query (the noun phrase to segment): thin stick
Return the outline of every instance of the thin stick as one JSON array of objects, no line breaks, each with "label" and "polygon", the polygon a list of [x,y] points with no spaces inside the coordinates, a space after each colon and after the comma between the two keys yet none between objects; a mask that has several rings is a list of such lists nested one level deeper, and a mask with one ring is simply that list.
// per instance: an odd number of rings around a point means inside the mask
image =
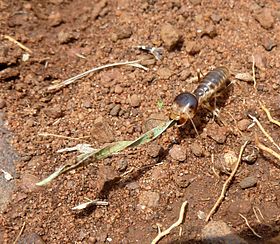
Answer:
[{"label": "thin stick", "polygon": [[228,178],[225,182],[223,186],[222,191],[219,198],[218,199],[206,218],[206,222],[208,222],[210,218],[217,209],[219,205],[220,205],[223,200],[225,196],[225,194],[234,176],[235,175],[240,164],[243,152],[248,142],[247,140],[242,146],[240,150],[240,151],[237,163],[236,163],[235,167],[232,172]]},{"label": "thin stick", "polygon": [[274,140],[265,130],[258,119],[255,117],[249,114],[248,116],[252,119],[254,123],[256,123],[263,133],[270,141],[271,142],[272,142],[275,147],[280,151],[280,147],[274,142]]},{"label": "thin stick", "polygon": [[240,216],[245,220],[246,224],[250,230],[251,230],[253,234],[259,238],[262,238],[262,236],[261,236],[255,232],[255,230],[250,226],[248,221],[246,217],[239,213]]},{"label": "thin stick", "polygon": [[262,218],[264,221],[264,218],[259,208],[257,207],[253,207],[253,211],[255,215],[258,222],[261,223],[263,222],[259,219],[257,212],[257,210],[259,214]]},{"label": "thin stick", "polygon": [[156,237],[151,243],[151,244],[155,244],[159,242],[163,237],[169,234],[172,229],[180,225],[180,223],[181,225],[184,219],[185,211],[185,210],[188,203],[186,200],[182,205],[180,211],[179,217],[177,221],[169,227],[169,228],[162,232],[160,232],[160,229],[158,235]]},{"label": "thin stick", "polygon": [[255,59],[253,55],[252,56],[252,61],[253,59],[252,68],[253,78],[254,86],[255,91],[256,89],[256,85],[255,70]]},{"label": "thin stick", "polygon": [[24,222],[18,235],[13,243],[14,244],[15,244],[19,241],[18,240],[22,234],[26,224],[26,222]]},{"label": "thin stick", "polygon": [[280,122],[272,118],[272,117],[268,109],[260,102],[259,102],[262,109],[263,109],[267,116],[270,122],[275,124],[279,126],[280,128]]},{"label": "thin stick", "polygon": [[79,137],[81,138],[71,137],[60,135],[49,133],[38,133],[39,136],[47,137],[50,136],[64,139],[75,140],[81,140],[85,138],[89,138],[91,136]]},{"label": "thin stick", "polygon": [[273,150],[268,147],[267,147],[259,142],[259,139],[257,135],[255,135],[255,142],[257,147],[262,150],[265,151],[275,157],[280,161],[280,154],[277,153]]},{"label": "thin stick", "polygon": [[102,66],[93,68],[87,71],[70,78],[61,82],[62,83],[57,83],[48,87],[48,90],[59,89],[70,84],[83,77],[84,77],[93,72],[108,68],[117,66],[126,65],[136,64],[140,62],[142,60],[136,60],[132,61],[128,61],[116,63],[104,65]]},{"label": "thin stick", "polygon": [[4,38],[12,42],[17,45],[24,50],[30,53],[32,53],[32,51],[21,43],[16,40],[12,37],[8,35],[4,35]]}]

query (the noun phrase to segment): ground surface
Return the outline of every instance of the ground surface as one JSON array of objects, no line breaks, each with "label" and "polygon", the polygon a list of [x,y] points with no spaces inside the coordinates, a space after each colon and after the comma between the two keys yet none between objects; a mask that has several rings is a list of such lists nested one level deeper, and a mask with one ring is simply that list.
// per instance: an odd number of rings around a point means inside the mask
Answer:
[{"label": "ground surface", "polygon": [[[246,129],[251,122],[247,113],[257,116],[276,142],[280,145],[280,130],[269,122],[258,104],[259,100],[266,104],[275,118],[280,120],[280,5],[279,1],[203,1],[162,1],[144,0],[140,1],[114,0],[88,1],[53,0],[49,1],[0,1],[0,24],[1,28],[0,59],[0,100],[1,110],[4,114],[5,128],[14,134],[10,142],[20,159],[15,162],[16,174],[12,168],[4,168],[15,177],[11,182],[14,193],[2,211],[0,237],[8,243],[14,241],[25,221],[26,224],[21,239],[22,243],[33,238],[48,243],[149,243],[157,234],[157,222],[164,229],[176,221],[182,201],[188,200],[189,204],[186,219],[179,234],[179,228],[163,239],[161,243],[193,243],[202,239],[205,221],[198,218],[198,211],[208,214],[214,204],[228,175],[221,173],[219,177],[214,173],[212,155],[217,169],[224,163],[223,156],[228,151],[238,153],[245,140],[252,140],[247,153],[254,149],[254,133],[257,132],[262,142],[276,150],[264,137],[256,126]],[[220,102],[222,126],[215,122],[204,111],[194,118],[199,135],[188,124],[185,130],[173,127],[153,143],[134,150],[129,150],[99,162],[92,163],[61,176],[45,187],[35,187],[35,183],[47,176],[59,167],[75,160],[75,153],[56,153],[58,149],[73,146],[79,143],[90,143],[96,148],[113,141],[133,139],[143,133],[150,121],[166,116],[174,97],[183,90],[191,91],[198,85],[194,78],[198,69],[205,73],[214,67],[224,65],[232,71],[231,81],[236,73],[252,73],[252,54],[256,63],[257,91],[251,82],[237,81],[229,88],[226,97]],[[239,236],[251,243],[262,243],[279,234],[280,208],[280,173],[279,162],[266,153],[260,153],[255,163],[242,163],[222,205],[213,216],[213,220],[222,220]],[[96,66],[140,58],[149,59],[142,62],[149,70],[125,66],[100,71],[58,90],[50,91],[46,89],[55,81],[61,81]],[[77,213],[70,209],[83,201],[87,198],[108,200],[109,206],[101,206]],[[151,55],[132,48],[142,44],[164,48],[163,60],[157,62]],[[132,168],[137,168],[156,163],[160,164],[139,171],[124,180],[114,181],[115,177]],[[23,54],[29,53],[7,39],[2,35],[9,35],[33,51],[27,61],[22,60]],[[75,140],[53,137],[44,137],[37,135],[44,132],[81,139]],[[254,236],[241,217],[240,213],[246,217],[251,225],[263,239]],[[253,178],[252,188],[241,189],[240,182]],[[259,222],[253,210],[259,209],[263,215]],[[2,129],[2,135],[8,132]]]}]

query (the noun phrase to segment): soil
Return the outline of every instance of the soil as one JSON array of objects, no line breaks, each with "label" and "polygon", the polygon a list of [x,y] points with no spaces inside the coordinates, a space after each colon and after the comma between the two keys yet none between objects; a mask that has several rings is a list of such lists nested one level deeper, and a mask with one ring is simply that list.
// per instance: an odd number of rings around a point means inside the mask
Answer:
[{"label": "soil", "polygon": [[[66,0],[32,1],[0,1],[1,42],[0,47],[0,110],[4,113],[5,127],[14,134],[10,142],[19,157],[15,164],[16,172],[12,181],[15,188],[7,206],[2,210],[0,236],[4,243],[12,243],[26,223],[18,243],[97,243],[150,243],[157,234],[157,223],[164,230],[177,220],[181,204],[187,199],[188,203],[185,222],[178,228],[162,239],[161,243],[202,243],[206,224],[200,211],[207,215],[219,196],[223,185],[231,169],[230,161],[223,156],[229,154],[238,155],[241,146],[247,139],[251,142],[246,149],[247,155],[256,151],[254,137],[256,132],[263,144],[277,150],[256,126],[247,128],[252,122],[248,114],[256,116],[279,146],[280,142],[280,128],[270,123],[259,105],[259,101],[264,103],[274,118],[280,120],[280,1],[245,0],[241,1],[172,0],[168,1],[139,0],[135,1],[120,0],[76,1]],[[234,234],[250,243],[263,243],[280,234],[280,162],[265,152],[261,152],[250,162],[243,161],[220,207],[212,217],[212,221],[221,220],[226,223]],[[194,78],[199,68],[203,74],[217,66],[226,66],[231,72],[231,84],[222,98],[217,98],[221,123],[214,121],[207,111],[199,111],[194,121],[198,131],[198,136],[190,123],[183,128],[171,127],[159,138],[147,145],[128,150],[98,162],[91,161],[83,167],[62,175],[46,186],[39,187],[34,184],[46,177],[64,164],[75,162],[75,153],[56,153],[60,149],[74,146],[79,143],[87,143],[97,148],[114,141],[135,139],[143,133],[145,129],[168,115],[173,99],[182,91],[193,91],[198,84]],[[124,66],[101,70],[57,90],[49,90],[48,87],[92,68],[111,63],[138,59],[145,59],[142,63],[148,71],[136,67]],[[77,212],[70,209],[84,201],[88,198],[109,201],[109,206],[98,206]],[[150,54],[134,47],[140,45],[164,48],[163,59],[157,60]],[[257,86],[255,91],[252,81],[236,80],[235,75],[239,73],[252,73],[253,59],[255,64]],[[32,50],[30,54],[8,39],[4,35],[10,36]],[[117,177],[133,168],[141,169],[122,180]],[[263,239],[256,237],[239,214],[246,217],[250,225]],[[42,132],[73,138],[61,138],[54,136],[39,136]],[[254,209],[259,209],[263,216],[254,214]]]}]

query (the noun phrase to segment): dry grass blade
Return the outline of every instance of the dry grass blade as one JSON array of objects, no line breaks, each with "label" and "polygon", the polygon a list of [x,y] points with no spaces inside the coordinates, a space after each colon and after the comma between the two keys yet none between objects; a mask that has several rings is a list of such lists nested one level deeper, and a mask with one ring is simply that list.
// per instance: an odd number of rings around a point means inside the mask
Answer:
[{"label": "dry grass blade", "polygon": [[80,204],[72,208],[72,210],[82,210],[89,207],[94,206],[107,206],[110,204],[106,201],[96,200],[89,200],[88,202]]},{"label": "dry grass blade", "polygon": [[19,239],[23,232],[26,224],[26,222],[24,222],[20,231],[18,235],[13,243],[13,244],[17,244]]},{"label": "dry grass blade", "polygon": [[74,140],[82,140],[86,138],[89,138],[90,136],[81,137],[79,138],[75,137],[71,137],[60,135],[50,133],[46,133],[45,132],[41,133],[38,133],[39,136],[47,137],[51,137],[49,136],[63,139]]},{"label": "dry grass blade", "polygon": [[280,147],[276,144],[274,140],[266,131],[261,124],[259,120],[255,117],[251,115],[248,116],[254,121],[252,122],[256,123],[261,130],[263,134],[267,137],[274,146],[280,151]]},{"label": "dry grass blade", "polygon": [[159,242],[163,237],[169,234],[171,230],[178,226],[183,222],[185,214],[185,210],[188,203],[186,200],[182,205],[180,211],[179,217],[177,221],[169,227],[169,228],[162,232],[159,232],[155,239],[151,242],[151,244],[155,244]]},{"label": "dry grass blade", "polygon": [[32,51],[21,43],[16,40],[12,37],[8,35],[4,35],[4,38],[12,42],[17,45],[24,50],[30,53],[32,53]]},{"label": "dry grass blade", "polygon": [[255,135],[255,142],[257,147],[262,150],[270,154],[275,157],[280,161],[280,154],[277,153],[273,150],[268,147],[264,146],[266,145],[261,144],[257,135]]},{"label": "dry grass blade", "polygon": [[256,84],[257,86],[255,75],[255,58],[252,54],[252,61],[253,59],[252,66],[253,80],[254,84],[254,88],[256,91]]},{"label": "dry grass blade", "polygon": [[280,122],[272,118],[272,117],[268,109],[260,102],[259,102],[262,109],[263,109],[267,116],[270,122],[275,124],[279,126],[280,128]]},{"label": "dry grass blade", "polygon": [[[120,62],[117,63],[109,64],[98,67],[93,68],[87,71],[70,78],[59,83],[56,83],[48,87],[48,90],[52,90],[59,89],[72,83],[79,79],[83,78],[84,77],[93,72],[108,68],[119,66],[128,65],[133,65],[131,64],[138,65],[137,67],[141,67],[140,66],[139,62],[142,60],[136,60],[132,61]],[[141,65],[142,66],[141,68],[145,67]]]},{"label": "dry grass blade", "polygon": [[232,172],[228,178],[225,182],[222,189],[220,196],[213,207],[210,211],[206,218],[206,222],[208,222],[210,218],[214,213],[217,209],[223,200],[225,196],[225,194],[234,176],[235,175],[240,164],[243,152],[246,147],[248,143],[248,141],[246,141],[242,146],[240,150],[239,156],[235,166]]}]

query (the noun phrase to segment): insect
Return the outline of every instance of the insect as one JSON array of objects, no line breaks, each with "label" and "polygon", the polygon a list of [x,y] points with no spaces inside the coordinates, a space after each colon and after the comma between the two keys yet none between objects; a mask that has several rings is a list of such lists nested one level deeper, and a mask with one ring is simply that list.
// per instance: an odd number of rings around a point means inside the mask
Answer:
[{"label": "insect", "polygon": [[192,119],[195,115],[199,107],[204,107],[211,111],[215,114],[216,109],[211,107],[209,103],[210,99],[217,96],[226,86],[227,81],[229,76],[229,70],[225,67],[218,67],[208,73],[203,78],[201,82],[198,86],[192,93],[188,92],[181,93],[175,98],[172,106],[170,115],[170,119],[176,120],[178,125],[180,126],[184,125],[187,121]]}]

